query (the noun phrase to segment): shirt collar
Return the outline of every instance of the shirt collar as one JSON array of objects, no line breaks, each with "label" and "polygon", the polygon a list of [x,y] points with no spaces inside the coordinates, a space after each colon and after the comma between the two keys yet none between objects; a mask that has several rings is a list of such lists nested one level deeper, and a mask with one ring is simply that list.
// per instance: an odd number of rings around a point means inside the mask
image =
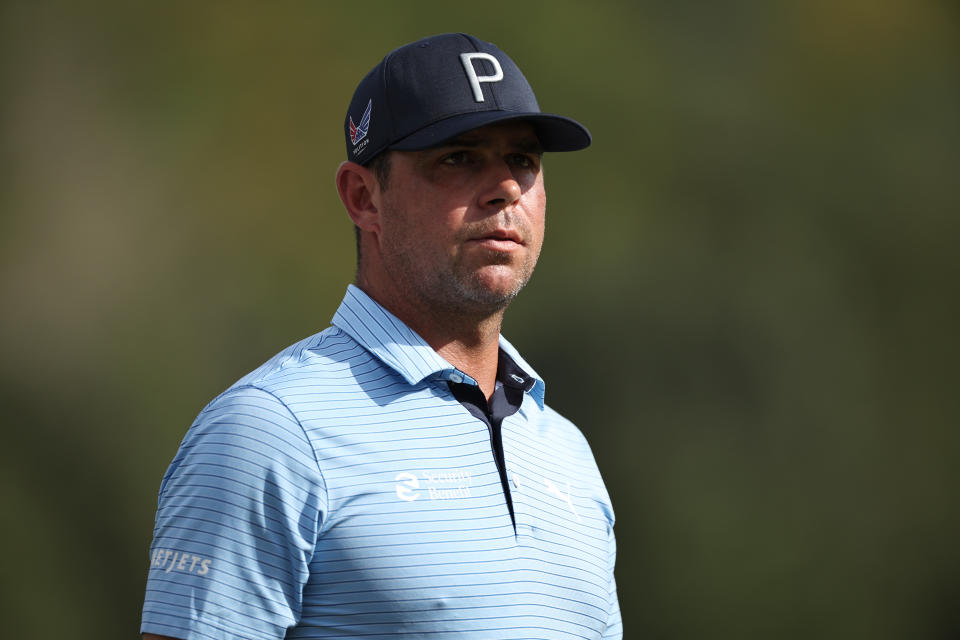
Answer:
[{"label": "shirt collar", "polygon": [[[332,324],[345,332],[385,364],[396,371],[411,385],[416,385],[428,378],[457,382],[477,383],[472,378],[449,363],[432,348],[414,331],[356,286],[349,285],[343,300],[332,320]],[[535,381],[531,388],[527,383],[528,391],[542,409],[544,401],[545,383],[502,335],[498,345],[529,378]]]},{"label": "shirt collar", "polygon": [[[545,392],[545,384],[543,380],[529,364],[522,358],[517,350],[508,340],[501,335],[499,341],[499,349],[508,356],[512,362],[520,371],[516,372],[506,367],[506,373],[513,375],[518,374],[526,379],[523,382],[517,381],[520,386],[535,399],[541,409],[543,408]],[[530,383],[531,379],[533,382],[532,386]]]}]

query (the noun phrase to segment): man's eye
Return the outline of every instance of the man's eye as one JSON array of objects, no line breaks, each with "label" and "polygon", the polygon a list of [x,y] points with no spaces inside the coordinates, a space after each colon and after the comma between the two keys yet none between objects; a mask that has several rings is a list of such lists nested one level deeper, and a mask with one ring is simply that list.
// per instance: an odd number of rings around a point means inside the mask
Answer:
[{"label": "man's eye", "polygon": [[525,168],[533,168],[537,165],[535,159],[529,155],[525,154],[512,154],[509,159],[511,164],[518,167]]},{"label": "man's eye", "polygon": [[449,153],[443,157],[441,161],[443,164],[452,165],[458,165],[467,163],[470,158],[468,152],[464,151]]}]

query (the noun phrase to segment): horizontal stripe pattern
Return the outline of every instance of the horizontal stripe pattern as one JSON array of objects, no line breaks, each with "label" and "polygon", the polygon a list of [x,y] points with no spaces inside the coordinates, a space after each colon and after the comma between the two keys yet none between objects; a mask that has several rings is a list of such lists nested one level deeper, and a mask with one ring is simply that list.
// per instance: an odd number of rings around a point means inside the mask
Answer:
[{"label": "horizontal stripe pattern", "polygon": [[232,386],[204,409],[190,428],[161,483],[142,630],[182,638],[355,638],[388,639],[469,637],[497,639],[620,638],[622,631],[613,575],[615,548],[612,507],[587,443],[576,427],[544,404],[544,383],[505,339],[500,346],[536,381],[518,412],[503,421],[504,457],[514,503],[516,529],[511,519],[492,452],[488,430],[453,397],[445,383],[460,373],[404,324],[351,285],[329,329],[289,347]]}]

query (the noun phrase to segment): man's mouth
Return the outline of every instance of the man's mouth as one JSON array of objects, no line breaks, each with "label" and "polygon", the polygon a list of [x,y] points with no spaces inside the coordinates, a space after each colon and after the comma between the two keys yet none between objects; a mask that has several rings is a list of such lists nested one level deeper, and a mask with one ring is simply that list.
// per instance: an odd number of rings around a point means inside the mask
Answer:
[{"label": "man's mouth", "polygon": [[514,229],[498,229],[482,234],[470,239],[471,242],[492,250],[503,251],[510,251],[524,245],[523,237]]}]

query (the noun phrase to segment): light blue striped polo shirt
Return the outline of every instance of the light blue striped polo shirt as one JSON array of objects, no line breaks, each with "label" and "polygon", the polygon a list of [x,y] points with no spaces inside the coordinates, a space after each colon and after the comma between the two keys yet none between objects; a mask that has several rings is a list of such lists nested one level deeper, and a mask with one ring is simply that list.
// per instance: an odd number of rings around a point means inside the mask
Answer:
[{"label": "light blue striped polo shirt", "polygon": [[623,637],[613,573],[615,554],[612,507],[588,445],[576,427],[544,404],[544,383],[504,338],[500,346],[535,382],[516,413],[503,419],[502,432],[505,463],[514,505],[516,527],[509,514],[487,427],[455,399],[446,382],[474,381],[448,363],[409,328],[356,287],[350,286],[330,328],[291,346],[234,384],[205,408],[188,431],[161,484],[141,631],[185,639],[356,638],[401,640],[415,638],[550,639]]}]

